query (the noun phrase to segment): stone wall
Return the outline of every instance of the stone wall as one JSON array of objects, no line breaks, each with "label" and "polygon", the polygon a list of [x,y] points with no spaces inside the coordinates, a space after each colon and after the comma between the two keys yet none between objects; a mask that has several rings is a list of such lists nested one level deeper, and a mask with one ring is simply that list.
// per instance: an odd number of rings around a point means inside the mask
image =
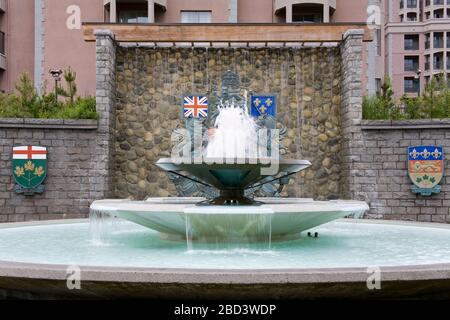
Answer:
[{"label": "stone wall", "polygon": [[[365,216],[369,218],[437,222],[450,222],[450,162],[449,158],[450,150],[450,119],[435,121],[424,120],[406,121],[363,121],[360,127],[362,134],[360,140],[355,142],[362,146],[353,150],[352,158],[354,165],[353,187],[360,199],[368,201],[371,208],[370,212]],[[429,197],[420,196],[411,192],[412,183],[407,174],[408,157],[407,152],[408,146],[435,145],[443,147],[446,159],[444,163],[445,169],[444,177],[441,183],[442,190],[440,194],[435,194]]]},{"label": "stone wall", "polygon": [[339,47],[326,48],[218,49],[149,48],[121,47],[117,49],[117,97],[115,178],[116,196],[122,198],[131,197],[139,200],[151,196],[165,196],[177,194],[175,188],[164,173],[153,165],[159,158],[169,156],[172,147],[171,134],[175,128],[185,126],[182,111],[182,96],[189,94],[206,94],[210,96],[210,103],[214,103],[214,92],[220,94],[222,76],[228,69],[239,75],[242,89],[258,94],[275,94],[277,98],[277,118],[280,125],[286,126],[286,134],[282,142],[286,148],[284,158],[308,159],[313,163],[312,167],[293,180],[283,195],[311,197],[318,199],[329,199],[338,198],[340,194],[340,154],[341,60]]},{"label": "stone wall", "polygon": [[[108,195],[104,188],[105,184],[104,177],[97,171],[98,165],[102,158],[102,151],[98,147],[97,120],[61,120],[39,119],[0,119],[0,222],[12,222],[32,220],[42,220],[66,218],[83,218],[87,217],[89,205],[93,200],[103,198]],[[48,147],[48,174],[44,182],[45,188],[44,193],[28,197],[14,192],[14,182],[11,169],[12,148],[19,145],[35,145]]]}]

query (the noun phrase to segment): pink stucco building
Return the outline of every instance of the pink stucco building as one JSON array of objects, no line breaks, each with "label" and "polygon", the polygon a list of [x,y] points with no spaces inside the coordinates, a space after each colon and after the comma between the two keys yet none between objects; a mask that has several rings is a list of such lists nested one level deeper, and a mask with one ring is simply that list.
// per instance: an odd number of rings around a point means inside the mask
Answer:
[{"label": "pink stucco building", "polygon": [[161,23],[328,23],[375,21],[381,25],[374,29],[374,42],[364,45],[364,71],[363,86],[366,93],[373,94],[379,90],[382,78],[387,74],[392,78],[396,95],[400,96],[404,93],[415,95],[434,74],[450,71],[450,0],[251,0],[0,0],[0,91],[11,91],[19,74],[25,71],[31,75],[38,89],[51,85],[51,78],[48,71],[53,68],[67,69],[70,65],[77,73],[80,94],[93,94],[95,87],[95,44],[84,42],[80,22]]},{"label": "pink stucco building", "polygon": [[385,0],[386,23],[384,27],[386,49],[385,54],[385,71],[392,79],[395,91],[397,96],[405,93],[413,96],[424,89],[424,85],[436,74],[444,74],[449,80],[450,68],[450,0]]}]

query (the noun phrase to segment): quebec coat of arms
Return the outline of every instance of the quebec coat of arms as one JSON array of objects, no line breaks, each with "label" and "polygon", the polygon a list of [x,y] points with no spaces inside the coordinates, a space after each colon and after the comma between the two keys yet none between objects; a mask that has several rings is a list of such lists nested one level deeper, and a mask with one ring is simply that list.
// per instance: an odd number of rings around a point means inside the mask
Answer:
[{"label": "quebec coat of arms", "polygon": [[46,177],[47,173],[47,148],[36,146],[18,146],[13,148],[12,159],[12,172],[14,180],[16,183],[15,192],[29,196],[33,195],[35,193],[41,193],[45,190],[42,184]]},{"label": "quebec coat of arms", "polygon": [[444,156],[442,147],[434,146],[417,146],[408,148],[408,173],[413,185],[411,189],[413,193],[417,193],[423,196],[430,196],[434,193],[440,193],[441,187],[438,185],[443,178],[444,170]]}]

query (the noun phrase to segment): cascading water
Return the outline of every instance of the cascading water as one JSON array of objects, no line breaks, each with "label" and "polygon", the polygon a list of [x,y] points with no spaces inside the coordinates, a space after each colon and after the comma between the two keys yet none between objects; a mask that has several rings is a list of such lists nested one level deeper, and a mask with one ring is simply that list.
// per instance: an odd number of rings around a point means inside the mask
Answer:
[{"label": "cascading water", "polygon": [[116,218],[110,214],[104,211],[100,210],[92,209],[91,207],[89,214],[89,223],[90,221],[89,230],[92,244],[98,246],[107,245],[109,236],[112,232],[114,228]]},{"label": "cascading water", "polygon": [[249,115],[247,107],[241,107],[236,105],[232,101],[218,107],[219,113],[215,121],[214,128],[214,132],[210,140],[206,149],[206,158],[224,158],[233,160],[236,158],[241,159],[245,158],[250,159],[254,159],[258,158],[258,127],[254,119]]}]

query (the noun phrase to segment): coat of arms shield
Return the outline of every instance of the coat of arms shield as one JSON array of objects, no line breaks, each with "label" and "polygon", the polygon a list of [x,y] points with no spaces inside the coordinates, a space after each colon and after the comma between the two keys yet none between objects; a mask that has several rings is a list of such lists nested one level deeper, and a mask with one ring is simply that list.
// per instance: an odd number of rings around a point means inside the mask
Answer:
[{"label": "coat of arms shield", "polygon": [[429,196],[434,193],[439,193],[441,190],[439,184],[443,177],[444,169],[444,159],[443,148],[438,146],[417,146],[408,148],[408,173],[410,178],[414,185],[412,187],[412,192],[420,194],[424,196]]},{"label": "coat of arms shield", "polygon": [[42,184],[46,177],[47,173],[47,148],[38,146],[19,146],[13,147],[12,160],[12,172],[14,180],[16,184],[15,192],[27,195],[32,195],[35,193],[42,193],[44,189]]}]

